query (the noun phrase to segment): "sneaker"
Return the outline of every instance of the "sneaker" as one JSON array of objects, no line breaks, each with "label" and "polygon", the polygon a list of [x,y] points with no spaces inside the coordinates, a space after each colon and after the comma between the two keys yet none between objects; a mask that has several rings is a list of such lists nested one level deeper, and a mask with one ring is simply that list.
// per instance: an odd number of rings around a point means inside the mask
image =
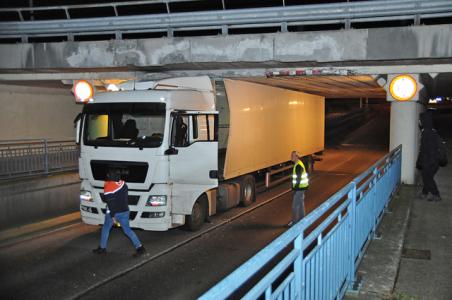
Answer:
[{"label": "sneaker", "polygon": [[430,201],[433,201],[438,202],[442,200],[440,196],[438,195],[432,195],[432,200]]},{"label": "sneaker", "polygon": [[146,255],[146,249],[142,246],[141,246],[136,249],[136,253],[133,254],[134,257],[139,257],[144,255],[145,253]]},{"label": "sneaker", "polygon": [[428,200],[429,199],[428,194],[425,194],[421,193],[419,197],[421,200]]},{"label": "sneaker", "polygon": [[96,254],[106,254],[107,252],[106,248],[103,248],[99,247],[97,248],[92,250],[93,253]]}]

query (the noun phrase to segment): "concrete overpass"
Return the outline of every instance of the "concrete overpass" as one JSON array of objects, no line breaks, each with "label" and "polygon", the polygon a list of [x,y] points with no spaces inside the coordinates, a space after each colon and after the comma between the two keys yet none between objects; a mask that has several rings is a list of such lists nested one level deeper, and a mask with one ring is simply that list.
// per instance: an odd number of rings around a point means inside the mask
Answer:
[{"label": "concrete overpass", "polygon": [[[387,66],[446,65],[441,68],[434,68],[439,72],[444,71],[451,64],[452,50],[452,24],[441,25],[341,30],[335,31],[296,32],[262,34],[148,39],[99,41],[85,42],[36,43],[0,44],[0,74],[0,79],[5,80],[29,78],[34,79],[58,79],[50,74],[58,73],[62,78],[79,77],[81,73],[100,73],[97,77],[105,77],[105,72],[143,72],[152,72],[152,77],[161,77],[185,74],[190,71],[213,72],[220,75],[247,75],[252,76],[265,75],[264,70],[276,68],[307,67],[360,67],[365,72],[364,66]],[[377,72],[378,67],[366,71]],[[47,73],[39,76],[35,73]]]}]

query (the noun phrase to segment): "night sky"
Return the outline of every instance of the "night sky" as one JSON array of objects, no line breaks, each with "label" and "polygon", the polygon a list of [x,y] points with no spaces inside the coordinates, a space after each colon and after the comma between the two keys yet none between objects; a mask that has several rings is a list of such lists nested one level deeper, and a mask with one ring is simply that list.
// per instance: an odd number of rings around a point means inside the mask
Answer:
[{"label": "night sky", "polygon": [[[0,7],[29,7],[31,2],[33,6],[48,6],[69,5],[78,4],[101,3],[133,2],[138,0],[5,0],[0,2]],[[235,6],[240,8],[247,7],[253,7],[272,6],[281,5],[283,1],[281,0],[224,0],[229,9]],[[324,3],[347,2],[364,1],[362,0],[285,0],[285,5],[319,4]],[[221,6],[221,0],[205,0],[201,1],[192,1],[195,2],[199,2],[204,3],[201,5],[207,5],[211,3]]]}]

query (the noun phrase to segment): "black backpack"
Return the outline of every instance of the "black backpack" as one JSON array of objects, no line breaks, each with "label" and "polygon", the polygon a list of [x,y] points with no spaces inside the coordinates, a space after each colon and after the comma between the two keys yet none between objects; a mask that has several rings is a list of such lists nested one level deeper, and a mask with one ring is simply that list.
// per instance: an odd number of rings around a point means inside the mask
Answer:
[{"label": "black backpack", "polygon": [[438,152],[439,166],[441,167],[445,167],[448,163],[447,150],[447,146],[445,141],[437,134]]}]

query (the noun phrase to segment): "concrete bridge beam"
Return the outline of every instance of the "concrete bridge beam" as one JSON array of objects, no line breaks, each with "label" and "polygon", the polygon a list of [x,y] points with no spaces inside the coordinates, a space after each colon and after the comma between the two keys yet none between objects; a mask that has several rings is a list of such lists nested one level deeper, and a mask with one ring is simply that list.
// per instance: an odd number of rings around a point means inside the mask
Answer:
[{"label": "concrete bridge beam", "polygon": [[136,69],[155,72],[176,69],[181,70],[230,68],[234,69],[264,67],[281,67],[296,63],[308,66],[320,64],[354,62],[361,64],[370,62],[427,60],[432,61],[439,61],[452,58],[452,25],[439,25],[368,29],[358,29],[316,32],[295,32],[247,35],[224,35],[201,37],[164,38],[150,39],[98,41],[92,42],[74,42],[23,44],[8,44],[0,45],[0,69],[7,71],[22,71],[31,70],[35,72],[53,70],[65,70],[82,69],[99,71],[128,70]]}]

